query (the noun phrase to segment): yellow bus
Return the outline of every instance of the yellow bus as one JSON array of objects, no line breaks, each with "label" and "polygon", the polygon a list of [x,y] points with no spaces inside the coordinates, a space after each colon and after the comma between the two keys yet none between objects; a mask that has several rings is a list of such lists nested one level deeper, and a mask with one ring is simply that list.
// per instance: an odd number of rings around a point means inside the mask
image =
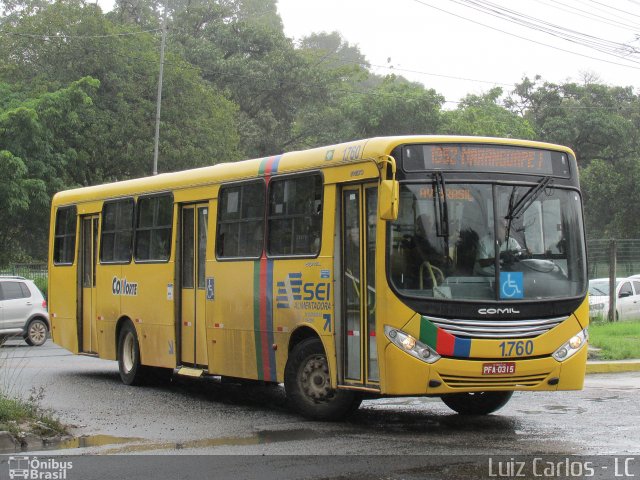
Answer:
[{"label": "yellow bus", "polygon": [[234,163],[218,163],[213,166],[61,192],[52,200],[50,236],[49,297],[53,341],[72,352],[116,360],[124,384],[140,384],[151,374],[204,375],[282,383],[293,407],[305,416],[320,419],[340,418],[357,409],[364,396],[438,396],[452,409],[462,414],[488,414],[503,406],[516,390],[546,391],[582,389],[585,374],[588,316],[585,240],[577,164],[573,151],[563,146],[521,140],[454,136],[402,136],[374,138]]}]

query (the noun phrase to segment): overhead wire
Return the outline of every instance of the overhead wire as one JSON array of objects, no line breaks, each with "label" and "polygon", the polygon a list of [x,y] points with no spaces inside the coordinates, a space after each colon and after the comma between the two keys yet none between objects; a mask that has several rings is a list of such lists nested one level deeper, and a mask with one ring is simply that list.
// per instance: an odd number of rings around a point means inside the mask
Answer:
[{"label": "overhead wire", "polygon": [[486,0],[448,0],[451,2],[480,12],[510,23],[512,23],[565,40],[569,42],[588,47],[606,54],[629,61],[636,63],[640,63],[634,59],[630,59],[628,55],[621,55],[616,52],[627,50],[631,55],[640,52],[627,44],[608,40],[590,34],[581,32],[554,24],[544,20],[506,8]]},{"label": "overhead wire", "polygon": [[[556,0],[555,2],[548,2],[544,0],[533,0],[544,6],[554,8],[569,14],[581,17],[592,21],[596,21],[634,33],[638,31],[637,27],[606,19],[596,14],[579,13],[583,10],[576,10],[569,5]],[[558,4],[566,7],[565,9]]]},{"label": "overhead wire", "polygon": [[421,5],[441,12],[469,22],[519,39],[532,43],[544,46],[556,50],[597,61],[633,69],[640,70],[640,65],[636,66],[592,56],[556,46],[527,37],[510,32],[469,18],[464,16],[427,3],[425,0],[410,0]]},{"label": "overhead wire", "polygon": [[[640,15],[635,14],[626,10],[619,9],[610,5],[611,4],[606,4],[602,2],[595,0],[588,0],[589,2],[597,4],[605,7],[608,9],[617,11],[626,14],[624,15],[629,15],[634,16],[640,18]],[[619,18],[623,18],[625,17],[621,17]],[[606,10],[601,10],[604,11]]]}]

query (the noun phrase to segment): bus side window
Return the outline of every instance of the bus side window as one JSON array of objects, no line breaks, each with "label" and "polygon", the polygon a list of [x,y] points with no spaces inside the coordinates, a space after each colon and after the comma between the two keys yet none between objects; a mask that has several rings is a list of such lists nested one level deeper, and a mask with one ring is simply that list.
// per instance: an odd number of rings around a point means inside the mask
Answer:
[{"label": "bus side window", "polygon": [[77,210],[75,206],[58,208],[56,215],[56,219],[54,239],[54,245],[53,260],[55,265],[72,265],[75,257],[76,231],[76,222]]},{"label": "bus side window", "polygon": [[166,261],[170,258],[171,246],[171,236],[173,212],[173,199],[171,194],[158,195],[138,198],[135,239],[135,261]]},{"label": "bus side window", "polygon": [[133,233],[133,222],[134,202],[133,198],[128,198],[104,203],[102,214],[102,223],[100,249],[100,263],[130,263]]},{"label": "bus side window", "polygon": [[313,256],[319,254],[322,224],[322,176],[317,174],[271,180],[269,191],[268,237],[267,250],[269,255],[276,256],[299,255]]},{"label": "bus side window", "polygon": [[216,253],[218,258],[258,258],[262,255],[264,238],[264,220],[265,186],[263,181],[225,186],[221,187],[219,196],[218,219],[216,246]]}]

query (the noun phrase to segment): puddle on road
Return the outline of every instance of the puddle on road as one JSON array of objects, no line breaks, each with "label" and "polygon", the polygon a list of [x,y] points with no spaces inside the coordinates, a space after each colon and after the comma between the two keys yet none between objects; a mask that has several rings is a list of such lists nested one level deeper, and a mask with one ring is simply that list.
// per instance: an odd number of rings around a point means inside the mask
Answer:
[{"label": "puddle on road", "polygon": [[260,431],[250,436],[242,437],[224,437],[212,439],[204,439],[175,442],[145,443],[133,445],[129,445],[125,448],[118,448],[110,449],[103,453],[112,454],[142,452],[157,450],[173,450],[196,449],[224,446],[242,446],[266,444],[280,442],[309,440],[319,437],[318,432],[310,429],[300,429],[298,430],[290,430]]},{"label": "puddle on road", "polygon": [[72,438],[68,438],[60,440],[43,440],[43,444],[33,445],[28,445],[24,447],[5,452],[0,449],[0,454],[10,453],[39,451],[62,450],[66,450],[106,446],[110,445],[131,443],[145,441],[141,438],[129,437],[118,437],[107,435],[92,435],[90,436],[85,436]]},{"label": "puddle on road", "polygon": [[[118,437],[106,435],[97,435],[80,437],[58,441],[48,442],[42,446],[38,445],[19,450],[19,452],[63,450],[70,450],[101,447],[110,447],[100,451],[100,453],[113,454],[136,453],[157,450],[171,450],[194,449],[223,446],[257,445],[280,442],[308,440],[318,437],[318,432],[310,429],[293,430],[261,431],[246,437],[225,437],[210,439],[191,440],[180,442],[154,442],[143,438],[127,437]],[[4,452],[0,453],[17,453],[15,452]]]}]

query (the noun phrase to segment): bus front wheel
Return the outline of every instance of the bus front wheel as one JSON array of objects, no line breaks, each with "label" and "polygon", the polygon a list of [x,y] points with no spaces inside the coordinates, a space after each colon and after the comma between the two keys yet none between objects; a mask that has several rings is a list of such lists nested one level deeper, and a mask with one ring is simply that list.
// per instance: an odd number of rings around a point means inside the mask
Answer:
[{"label": "bus front wheel", "polygon": [[303,341],[296,345],[290,353],[285,369],[285,389],[287,397],[294,409],[307,418],[318,420],[338,420],[353,412],[360,405],[361,397],[352,391],[344,390],[338,390],[331,388],[331,384],[327,359],[322,343],[318,338],[312,338]]},{"label": "bus front wheel", "polygon": [[510,399],[513,395],[513,391],[487,391],[483,392],[471,392],[448,394],[441,396],[442,401],[450,408],[460,414],[465,415],[485,415],[496,411],[503,407]]},{"label": "bus front wheel", "polygon": [[121,379],[126,385],[139,385],[143,383],[144,369],[140,361],[140,352],[137,334],[133,325],[129,321],[123,325],[119,335],[118,348],[118,359],[119,371]]}]

